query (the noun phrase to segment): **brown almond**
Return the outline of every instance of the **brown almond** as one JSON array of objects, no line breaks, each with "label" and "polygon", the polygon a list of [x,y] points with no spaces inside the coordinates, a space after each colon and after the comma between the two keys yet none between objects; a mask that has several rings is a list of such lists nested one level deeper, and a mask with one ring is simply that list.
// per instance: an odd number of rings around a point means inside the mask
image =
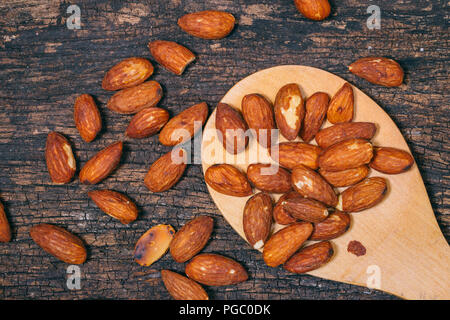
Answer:
[{"label": "brown almond", "polygon": [[363,58],[356,61],[349,66],[349,71],[358,76],[374,84],[390,87],[400,86],[402,84],[404,76],[404,72],[401,66],[394,60],[382,57],[366,57],[368,58]]},{"label": "brown almond", "polygon": [[160,100],[162,98],[163,92],[162,88],[158,82],[154,81],[148,81],[133,87],[124,89],[114,94],[108,101],[107,106],[112,111],[122,114],[134,114],[146,108],[154,107]]},{"label": "brown almond", "polygon": [[299,86],[295,83],[291,83],[281,87],[276,96],[274,106],[274,113],[277,126],[279,129],[281,134],[288,140],[294,140],[298,135],[305,113],[304,103]]},{"label": "brown almond", "polygon": [[233,30],[235,22],[234,16],[227,12],[211,10],[208,10],[187,14],[178,19],[178,24],[182,30],[195,37],[206,39],[221,39],[225,37]]},{"label": "brown almond", "polygon": [[322,151],[321,148],[314,145],[309,144],[300,142],[283,142],[276,145],[278,148],[278,160],[277,157],[276,148],[272,147],[270,150],[270,154],[273,160],[279,163],[283,167],[291,170],[298,165],[304,165],[312,169],[318,169],[318,158]]},{"label": "brown almond", "polygon": [[331,8],[328,0],[293,0],[299,12],[304,16],[309,19],[318,21],[323,20],[329,16],[331,11]]},{"label": "brown almond", "polygon": [[372,139],[376,131],[376,127],[375,124],[368,122],[352,122],[350,123],[340,123],[321,130],[317,133],[315,138],[318,145],[322,148],[327,148],[339,142],[350,139],[364,139],[368,140]]},{"label": "brown almond", "polygon": [[5,213],[4,207],[1,202],[0,205],[0,242],[9,242],[11,239],[11,231],[10,226]]},{"label": "brown almond", "polygon": [[165,68],[170,71],[177,75],[181,75],[184,71],[188,64],[194,61],[196,57],[190,50],[183,46],[175,42],[171,41],[156,40],[149,43],[148,45],[150,52],[155,60]]},{"label": "brown almond", "polygon": [[123,60],[111,68],[105,75],[102,82],[102,89],[107,90],[114,91],[135,86],[143,82],[152,75],[154,70],[153,66],[147,59],[136,57],[132,57]]},{"label": "brown almond", "polygon": [[306,100],[305,109],[305,115],[302,126],[300,131],[300,135],[303,141],[310,142],[315,136],[322,126],[327,114],[330,99],[328,94],[323,92],[317,92],[310,97]]},{"label": "brown almond", "polygon": [[245,121],[239,111],[227,104],[223,103],[218,103],[216,110],[215,126],[218,131],[219,139],[222,143],[225,149],[228,152],[232,154],[236,154],[244,151],[248,144],[249,138],[246,134],[248,127]]},{"label": "brown almond", "polygon": [[334,187],[343,187],[350,186],[357,183],[361,181],[368,176],[370,170],[368,166],[364,165],[358,167],[350,169],[339,171],[329,171],[322,169],[319,170],[320,175],[329,183]]},{"label": "brown almond", "polygon": [[102,128],[101,116],[99,111],[92,97],[92,96],[85,94],[78,96],[75,102],[74,109],[74,118],[75,124],[81,136],[84,141],[89,142],[93,141]]},{"label": "brown almond", "polygon": [[373,178],[368,178],[357,184],[343,191],[340,196],[338,205],[336,208],[343,211],[348,212],[358,212],[372,207],[379,203],[383,199],[387,192],[387,183],[385,179],[380,177],[371,177]]},{"label": "brown almond", "polygon": [[285,169],[275,165],[269,164],[262,164],[252,164],[248,166],[247,171],[247,176],[252,185],[262,191],[270,193],[285,193],[292,190],[291,181],[291,175],[289,171]]},{"label": "brown almond", "polygon": [[243,229],[247,240],[254,249],[261,249],[266,241],[271,230],[272,222],[272,200],[269,194],[263,193],[258,193],[247,200],[243,213]]},{"label": "brown almond", "polygon": [[131,138],[139,139],[144,138],[151,136],[155,134],[166,124],[169,119],[169,114],[165,109],[153,107],[144,109],[138,112],[132,119],[126,130],[126,135]]},{"label": "brown almond", "polygon": [[134,258],[137,263],[142,266],[149,266],[161,258],[167,251],[173,238],[175,231],[172,226],[160,224],[152,227],[143,234],[138,240],[135,246],[134,253]]},{"label": "brown almond", "polygon": [[369,141],[361,139],[349,139],[335,144],[324,150],[322,154],[319,157],[319,167],[324,170],[331,171],[340,171],[359,167],[370,162],[373,156],[373,149],[372,145]]},{"label": "brown almond", "polygon": [[302,249],[297,253],[290,258],[283,266],[287,271],[299,274],[314,270],[319,268],[323,265],[327,263],[332,257],[334,253],[333,247],[329,241],[324,241],[317,243],[313,244]]},{"label": "brown almond", "polygon": [[310,240],[330,240],[338,237],[345,233],[349,229],[351,220],[349,214],[337,210],[332,213],[324,220],[318,223],[314,224],[314,229],[310,237]]},{"label": "brown almond", "polygon": [[370,167],[380,172],[388,174],[397,174],[405,172],[411,168],[414,163],[414,159],[411,154],[405,151],[396,148],[386,147],[379,147],[374,150],[375,153],[371,163],[370,162]]},{"label": "brown almond", "polygon": [[300,195],[297,197],[292,197],[285,200],[284,208],[293,218],[314,223],[318,223],[324,220],[328,217],[328,211],[326,206],[320,202],[312,199],[304,198]]},{"label": "brown almond", "polygon": [[345,83],[332,98],[328,107],[327,116],[328,121],[333,124],[345,122],[351,122],[353,118],[354,112],[354,101],[353,88],[349,83]]},{"label": "brown almond", "polygon": [[177,273],[167,270],[161,270],[161,277],[166,288],[171,296],[176,300],[210,300],[205,290],[199,284],[192,280]]},{"label": "brown almond", "polygon": [[122,224],[127,224],[137,219],[138,214],[138,210],[135,204],[125,195],[115,191],[109,190],[95,190],[88,192],[88,195],[101,210],[110,216],[114,218],[119,220]]},{"label": "brown almond", "polygon": [[209,167],[205,173],[205,181],[211,188],[220,193],[225,194],[230,196],[243,197],[248,196],[252,194],[252,189],[250,183],[245,175],[238,169],[228,164],[218,164]]},{"label": "brown almond", "polygon": [[294,218],[285,210],[284,206],[286,205],[286,200],[293,197],[301,197],[297,192],[293,191],[291,191],[281,196],[276,203],[273,209],[273,217],[276,223],[280,224],[281,225],[289,225],[296,222],[298,220]]},{"label": "brown almond", "polygon": [[72,149],[68,141],[64,136],[60,134],[55,132],[50,132],[47,137],[45,154],[48,172],[49,172],[51,179],[54,183],[61,184],[69,183],[72,179],[75,173],[76,169],[76,162],[73,154]]}]

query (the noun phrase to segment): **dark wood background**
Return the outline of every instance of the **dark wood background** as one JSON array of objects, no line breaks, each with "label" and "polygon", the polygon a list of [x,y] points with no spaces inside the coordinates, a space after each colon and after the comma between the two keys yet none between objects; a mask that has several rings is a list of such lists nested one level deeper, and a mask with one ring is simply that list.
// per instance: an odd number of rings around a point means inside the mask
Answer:
[{"label": "dark wood background", "polygon": [[[149,268],[139,266],[132,259],[134,244],[141,234],[154,224],[167,223],[177,228],[196,215],[205,214],[215,217],[214,237],[203,251],[223,254],[242,262],[249,272],[251,279],[239,285],[206,289],[213,299],[396,299],[391,295],[378,291],[320,279],[305,275],[299,276],[265,266],[260,255],[243,241],[223,219],[207,192],[200,165],[190,165],[182,179],[171,191],[154,195],[144,187],[143,178],[150,164],[169,149],[158,144],[157,136],[141,140],[125,139],[124,131],[131,117],[112,113],[104,106],[111,94],[101,89],[101,81],[106,70],[123,58],[139,56],[151,59],[147,46],[149,40],[160,39],[173,40],[185,45],[198,55],[198,60],[179,78],[155,64],[156,70],[152,78],[163,85],[164,97],[160,104],[173,115],[198,101],[207,101],[211,112],[218,101],[238,80],[261,69],[282,64],[303,64],[325,69],[346,79],[364,91],[389,113],[407,140],[421,172],[439,224],[447,239],[450,235],[449,112],[448,64],[449,60],[448,7],[446,0],[360,1],[353,0],[331,1],[333,8],[331,17],[322,23],[306,20],[296,11],[292,0],[219,0],[113,1],[109,0],[79,1],[4,0],[0,5],[0,198],[5,205],[13,232],[13,242],[0,245],[0,299],[168,299],[169,295],[161,283],[159,270],[166,268],[182,272],[185,265],[175,263],[168,254]],[[120,168],[97,187],[80,185],[77,179],[68,185],[58,186],[50,182],[44,158],[45,139],[49,131],[61,132],[72,142],[79,167],[98,150],[119,139],[124,139],[126,147]],[[30,226],[44,222],[60,225],[80,236],[87,244],[89,252],[88,261],[81,266],[81,290],[71,290],[66,287],[67,265],[46,254],[32,242],[28,233]],[[195,38],[181,31],[175,22],[182,14],[205,9],[227,10],[236,16],[238,24],[230,36],[217,42]],[[371,55],[387,56],[399,61],[406,71],[405,84],[398,88],[386,88],[372,85],[348,72],[346,66],[356,59]],[[87,198],[87,191],[95,188],[109,188],[124,192],[137,202],[141,212],[137,221],[125,226],[105,215]],[[89,144],[82,141],[73,123],[73,102],[82,93],[91,93],[98,100],[105,128],[97,139]],[[366,8],[372,4],[380,5],[382,17],[381,30],[368,30]],[[76,3],[81,9],[81,30],[70,30],[66,27],[67,7]]]}]

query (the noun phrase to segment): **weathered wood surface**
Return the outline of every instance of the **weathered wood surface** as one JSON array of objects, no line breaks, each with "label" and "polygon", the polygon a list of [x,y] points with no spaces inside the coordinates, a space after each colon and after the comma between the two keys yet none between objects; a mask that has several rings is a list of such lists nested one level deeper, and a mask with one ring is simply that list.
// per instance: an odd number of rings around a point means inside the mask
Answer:
[{"label": "weathered wood surface", "polygon": [[[167,223],[177,228],[197,214],[208,214],[216,218],[213,238],[203,251],[221,253],[242,262],[249,271],[250,280],[240,285],[207,289],[212,299],[391,299],[395,297],[378,291],[319,279],[309,276],[299,276],[265,266],[260,255],[243,241],[223,219],[211,200],[204,183],[200,165],[190,165],[181,181],[170,191],[154,195],[143,186],[143,178],[150,164],[169,149],[160,145],[156,136],[141,140],[126,139],[123,133],[131,117],[112,113],[104,107],[111,94],[100,89],[104,71],[122,59],[133,55],[151,58],[146,45],[152,39],[175,40],[193,50],[199,59],[179,78],[156,65],[154,79],[163,85],[165,96],[160,104],[174,114],[199,101],[206,101],[212,109],[234,83],[257,70],[281,64],[304,64],[328,70],[348,80],[369,95],[389,113],[404,135],[418,164],[441,229],[448,240],[450,235],[449,116],[449,88],[448,84],[449,38],[447,26],[448,5],[445,0],[380,2],[382,18],[380,30],[368,30],[366,9],[373,2],[351,0],[333,1],[333,15],[324,22],[307,21],[297,12],[291,0],[139,1],[74,1],[81,9],[81,30],[68,30],[66,24],[68,3],[60,1],[9,0],[0,2],[0,199],[5,205],[13,231],[13,242],[0,245],[0,299],[168,299],[169,295],[161,284],[159,270],[165,268],[182,272],[184,265],[175,263],[168,254],[148,269],[133,262],[132,255],[134,244],[141,234],[154,224]],[[79,167],[98,150],[119,139],[125,139],[126,149],[121,166],[114,174],[98,186],[124,192],[137,202],[141,211],[139,220],[125,227],[99,211],[86,195],[87,191],[96,188],[82,185],[76,180],[68,185],[57,186],[50,183],[44,159],[45,138],[52,129],[62,133],[72,141]],[[28,233],[30,226],[42,222],[61,225],[83,238],[89,249],[88,261],[81,266],[81,290],[67,290],[67,265],[42,252],[31,240]],[[194,38],[182,32],[176,24],[177,18],[185,13],[210,8],[230,11],[240,22],[230,36],[222,40],[208,41]],[[406,71],[405,85],[394,89],[375,86],[348,73],[347,65],[357,58],[369,55],[384,55],[398,60]],[[73,122],[73,102],[80,93],[93,94],[100,105],[105,129],[90,145],[82,141]]]}]

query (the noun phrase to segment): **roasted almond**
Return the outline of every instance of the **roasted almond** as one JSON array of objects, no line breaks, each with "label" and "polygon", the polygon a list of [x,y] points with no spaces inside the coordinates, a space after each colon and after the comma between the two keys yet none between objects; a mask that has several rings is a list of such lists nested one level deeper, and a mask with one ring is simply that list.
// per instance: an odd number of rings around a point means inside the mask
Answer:
[{"label": "roasted almond", "polygon": [[352,185],[357,183],[361,181],[366,178],[369,173],[369,169],[367,165],[363,165],[358,167],[341,171],[329,171],[322,169],[319,170],[320,175],[329,183],[334,187],[344,187]]},{"label": "roasted almond", "polygon": [[0,242],[9,242],[11,239],[11,231],[10,226],[5,213],[4,207],[1,202],[0,205]]},{"label": "roasted almond", "polygon": [[316,223],[320,222],[324,220],[328,217],[328,211],[326,206],[320,202],[312,199],[304,198],[301,196],[297,197],[291,197],[285,200],[284,209],[294,218],[300,220]]},{"label": "roasted almond", "polygon": [[222,143],[225,149],[228,152],[232,154],[236,154],[244,151],[248,144],[249,138],[246,134],[248,127],[239,111],[227,104],[223,103],[219,103],[217,106],[216,111],[215,125],[218,132],[219,139]]},{"label": "roasted almond", "polygon": [[345,233],[349,229],[351,220],[349,214],[337,210],[332,213],[324,220],[318,223],[314,223],[314,229],[309,239],[312,240],[330,240],[338,237]]},{"label": "roasted almond", "polygon": [[87,251],[81,239],[64,229],[60,227],[48,224],[39,224],[30,228],[30,235],[34,242],[45,251],[62,261],[71,264],[80,264],[84,263],[87,257]]},{"label": "roasted almond", "polygon": [[286,262],[302,245],[309,237],[313,229],[312,223],[303,222],[299,222],[290,225],[273,234],[266,243],[263,250],[263,258],[266,264],[271,267],[276,267]]},{"label": "roasted almond", "polygon": [[[270,154],[273,160],[279,163],[283,167],[291,170],[298,165],[301,164],[313,169],[318,169],[318,158],[323,149],[314,145],[309,144],[300,142],[282,142],[275,146],[270,149]],[[278,150],[278,156],[276,151]]]},{"label": "roasted almond", "polygon": [[183,174],[187,165],[187,154],[185,150],[181,148],[175,148],[158,159],[151,165],[145,177],[144,182],[148,189],[153,192],[162,192],[167,190],[176,184]]},{"label": "roasted almond", "polygon": [[332,257],[334,253],[333,247],[329,241],[324,241],[317,243],[313,244],[302,249],[297,253],[290,258],[284,265],[284,267],[287,271],[299,274],[303,273],[317,269],[328,262]]},{"label": "roasted almond", "polygon": [[292,190],[291,179],[291,175],[289,171],[276,165],[270,164],[263,164],[259,163],[249,165],[247,169],[247,176],[252,185],[262,191],[270,193],[285,193]]},{"label": "roasted almond", "polygon": [[324,170],[331,171],[340,171],[359,167],[370,162],[373,156],[373,147],[369,141],[362,139],[349,139],[335,144],[324,150],[322,154],[319,157],[319,167]]},{"label": "roasted almond", "polygon": [[276,223],[280,224],[281,225],[289,225],[297,221],[297,219],[293,218],[285,209],[284,207],[287,199],[291,198],[292,197],[301,197],[297,192],[293,191],[291,191],[281,196],[276,203],[273,209],[273,217]]},{"label": "roasted almond", "polygon": [[278,92],[275,99],[274,108],[274,113],[277,126],[283,136],[288,140],[294,140],[298,135],[305,113],[304,103],[299,86],[293,82],[282,87]]},{"label": "roasted almond", "polygon": [[356,61],[349,66],[349,71],[358,76],[374,84],[380,85],[388,87],[400,86],[403,82],[404,72],[401,66],[394,60],[382,57],[366,57],[368,58],[363,58]]},{"label": "roasted almond", "polygon": [[338,123],[347,122],[351,122],[353,118],[354,112],[354,101],[353,88],[349,83],[345,83],[332,98],[328,107],[327,116],[328,121],[334,124]]},{"label": "roasted almond", "polygon": [[137,219],[138,214],[138,210],[135,204],[125,195],[115,191],[109,190],[94,190],[89,192],[88,191],[88,195],[101,210],[110,216],[118,220],[124,224],[127,224]]},{"label": "roasted almond", "polygon": [[243,197],[248,196],[252,194],[252,189],[250,183],[245,175],[238,169],[228,164],[218,164],[209,167],[205,173],[205,181],[211,188],[220,193],[225,194],[230,196]]},{"label": "roasted almond", "polygon": [[128,137],[140,139],[141,138],[145,138],[151,136],[155,134],[166,124],[169,119],[169,114],[165,109],[153,107],[144,109],[137,113],[132,119],[126,130],[126,134]]},{"label": "roasted almond", "polygon": [[186,109],[171,119],[167,123],[160,132],[159,140],[163,145],[172,146],[188,141],[201,129],[207,118],[208,114],[208,108],[207,103],[203,102],[194,105]]},{"label": "roasted almond", "polygon": [[213,228],[213,219],[208,216],[198,216],[187,223],[176,233],[170,246],[170,252],[175,261],[181,263],[186,262],[202,250],[210,238]]},{"label": "roasted almond", "polygon": [[234,16],[226,12],[221,11],[207,10],[208,11],[203,11],[187,14],[178,19],[178,24],[182,30],[196,37],[207,39],[221,39],[225,37],[233,30],[235,22]]},{"label": "roasted almond", "polygon": [[368,122],[351,122],[349,123],[340,123],[321,130],[317,133],[315,139],[318,145],[322,148],[327,148],[334,144],[345,140],[352,139],[362,139],[371,140],[377,130],[375,124]]},{"label": "roasted almond", "polygon": [[59,184],[63,184],[67,183],[71,181],[75,173],[76,169],[76,162],[73,154],[72,149],[68,141],[64,136],[60,134],[55,132],[50,132],[47,137],[45,154],[47,166],[48,171],[53,182]]},{"label": "roasted almond", "polygon": [[163,95],[163,91],[159,83],[155,81],[148,81],[133,87],[124,89],[114,94],[107,103],[107,107],[112,111],[123,114],[134,114],[146,108],[154,107],[159,102]]},{"label": "roasted almond", "polygon": [[167,251],[173,238],[175,231],[172,226],[160,224],[152,227],[141,236],[137,242],[135,246],[134,253],[134,258],[137,263],[142,266],[149,266],[161,258]]},{"label": "roasted almond", "polygon": [[91,95],[83,94],[77,98],[74,107],[74,118],[75,124],[83,140],[87,142],[90,142],[95,139],[95,138],[100,131],[102,127],[101,116],[99,111]]},{"label": "roasted almond", "polygon": [[339,204],[335,207],[338,209],[347,212],[358,212],[372,207],[379,203],[384,197],[387,191],[387,183],[385,179],[380,177],[371,177],[373,178],[368,178],[357,184],[347,189],[342,192],[339,198]]},{"label": "roasted almond", "polygon": [[250,198],[246,203],[243,213],[243,228],[247,241],[256,249],[261,249],[266,241],[271,230],[272,222],[272,200],[269,194],[263,193],[258,193]]},{"label": "roasted almond", "polygon": [[308,142],[312,140],[315,136],[322,126],[326,116],[330,99],[328,94],[323,92],[317,92],[307,99],[305,106],[305,115],[302,126],[300,131],[300,135],[303,141]]},{"label": "roasted almond", "polygon": [[79,176],[80,182],[84,184],[97,184],[111,174],[117,167],[120,161],[121,156],[123,148],[123,143],[119,141],[112,144],[100,151],[89,160],[86,163],[81,170]]},{"label": "roasted almond", "polygon": [[190,50],[183,46],[175,42],[169,41],[157,40],[149,43],[148,45],[150,52],[155,60],[165,68],[170,71],[177,75],[181,75],[184,71],[188,64],[195,60],[195,56]]},{"label": "roasted almond", "polygon": [[215,254],[201,254],[196,256],[186,265],[185,272],[188,277],[202,284],[210,286],[220,286],[236,284],[248,280],[248,275],[246,271],[242,266],[242,265],[230,258]]},{"label": "roasted almond", "polygon": [[412,155],[405,151],[399,149],[388,147],[379,147],[374,150],[375,153],[371,163],[370,162],[370,167],[380,172],[388,174],[397,174],[405,172],[411,168],[414,162]]},{"label": "roasted almond", "polygon": [[192,280],[177,273],[167,270],[161,270],[161,277],[166,288],[171,296],[176,300],[210,300],[205,290],[199,284]]},{"label": "roasted almond", "polygon": [[152,75],[154,70],[153,66],[147,59],[135,57],[131,57],[123,60],[111,68],[105,75],[102,82],[102,89],[107,90],[114,91],[135,86],[143,82]]},{"label": "roasted almond", "polygon": [[299,12],[304,16],[309,19],[318,21],[323,20],[329,16],[331,11],[331,8],[328,0],[293,0]]}]

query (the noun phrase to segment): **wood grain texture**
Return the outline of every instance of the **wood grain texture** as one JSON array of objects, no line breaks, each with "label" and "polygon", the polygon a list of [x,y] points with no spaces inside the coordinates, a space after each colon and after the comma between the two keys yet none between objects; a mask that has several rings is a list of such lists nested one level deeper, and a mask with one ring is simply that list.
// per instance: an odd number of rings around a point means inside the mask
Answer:
[{"label": "wood grain texture", "polygon": [[[168,299],[169,295],[162,285],[159,270],[166,269],[182,272],[185,265],[175,263],[168,254],[148,269],[133,262],[132,255],[135,242],[150,226],[161,223],[172,224],[176,230],[195,215],[208,214],[216,217],[212,239],[203,251],[224,254],[242,263],[249,272],[249,280],[237,286],[207,289],[211,299],[393,299],[396,297],[378,291],[316,278],[308,275],[290,275],[285,270],[266,267],[258,253],[245,243],[223,219],[209,196],[199,164],[189,166],[180,182],[170,191],[153,195],[144,186],[143,179],[151,163],[171,149],[159,144],[156,136],[140,140],[126,139],[123,133],[132,117],[112,113],[105,106],[111,94],[100,88],[105,71],[124,58],[138,55],[152,60],[146,46],[149,41],[159,39],[177,41],[192,50],[199,57],[179,78],[156,64],[153,79],[163,84],[164,97],[159,104],[173,115],[200,101],[206,101],[212,110],[222,97],[237,81],[258,70],[281,64],[298,64],[314,66],[335,73],[358,87],[383,107],[400,129],[415,157],[439,224],[448,241],[450,234],[450,204],[448,90],[449,37],[446,26],[447,3],[443,0],[423,1],[407,0],[380,4],[382,19],[380,30],[368,30],[366,9],[371,3],[352,0],[332,1],[332,15],[323,22],[308,21],[300,15],[291,0],[215,0],[208,2],[187,0],[155,1],[76,1],[81,9],[81,30],[68,30],[66,26],[68,4],[61,1],[10,0],[0,3],[0,107],[0,195],[12,228],[13,242],[0,245],[0,299],[32,298],[55,299],[107,298],[128,299]],[[63,133],[71,141],[78,164],[82,165],[95,153],[118,139],[125,139],[125,152],[120,167],[100,185],[129,195],[138,205],[140,212],[138,220],[126,227],[101,213],[88,198],[87,193],[92,187],[80,185],[78,181],[62,186],[51,185],[44,159],[45,137],[53,130]],[[61,225],[82,238],[88,246],[88,261],[81,266],[81,289],[71,291],[66,288],[66,265],[45,254],[33,243],[28,234],[29,227],[39,223],[52,223]],[[229,10],[239,22],[228,38],[216,41],[197,39],[181,31],[175,21],[185,13],[205,9]],[[406,73],[405,82],[400,88],[386,88],[373,85],[349,73],[346,67],[356,59],[368,55],[388,56],[400,62]],[[73,121],[73,102],[80,93],[91,93],[98,103],[105,127],[94,142],[87,144],[79,136]]]}]

